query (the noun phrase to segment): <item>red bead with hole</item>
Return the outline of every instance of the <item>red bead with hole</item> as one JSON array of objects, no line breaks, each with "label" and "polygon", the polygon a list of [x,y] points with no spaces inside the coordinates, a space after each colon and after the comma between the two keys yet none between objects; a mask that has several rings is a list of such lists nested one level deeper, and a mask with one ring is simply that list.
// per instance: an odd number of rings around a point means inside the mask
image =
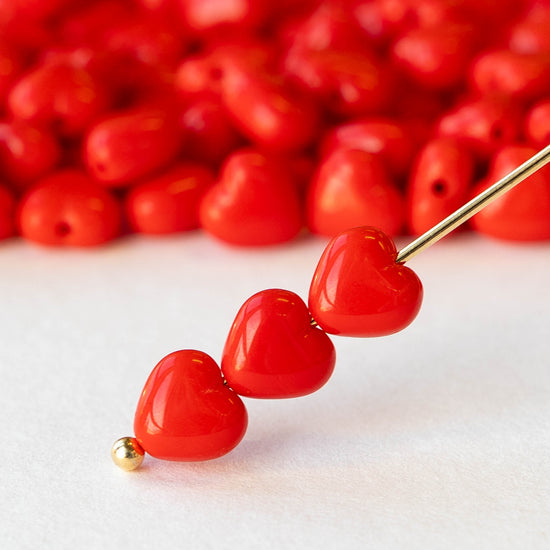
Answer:
[{"label": "red bead with hole", "polygon": [[225,385],[219,368],[213,359],[203,352],[192,350],[180,350],[167,355],[153,369],[142,391],[135,414],[134,425],[135,436],[145,451],[156,458],[178,461],[199,461],[217,458],[231,451],[242,439],[246,431],[248,419],[245,407],[238,395]]},{"label": "red bead with hole", "polygon": [[234,150],[243,144],[244,140],[235,128],[220,100],[215,97],[203,97],[195,100],[186,105],[182,110],[180,118],[184,144],[183,154],[186,158],[200,161],[217,166]]},{"label": "red bead with hole", "polygon": [[462,84],[470,60],[475,40],[475,35],[472,26],[454,24],[416,29],[411,30],[396,41],[392,47],[392,57],[397,66],[420,85],[435,89],[447,89]]},{"label": "red bead with hole", "polygon": [[316,391],[326,383],[333,372],[335,361],[335,352],[333,344],[323,331],[311,325],[311,316],[304,302],[294,292],[278,289],[270,289],[258,293],[248,299],[240,309],[234,321],[226,342],[221,365],[223,373],[230,387],[239,394],[247,397],[266,398],[286,398],[302,396]]},{"label": "red bead with hole", "polygon": [[[516,186],[487,206],[472,218],[471,223],[472,227],[479,232],[499,239],[515,241],[541,241],[550,239],[550,167],[546,166],[530,176],[527,181]],[[502,149],[494,157],[488,177],[477,185],[473,190],[474,195],[478,194],[526,161],[536,153],[536,149],[523,145],[512,145]]]},{"label": "red bead with hole", "polygon": [[131,229],[137,232],[151,234],[165,234],[191,230],[199,227],[199,204],[205,193],[214,181],[214,173],[206,167],[192,163],[181,163],[171,167],[168,171],[156,177],[138,184],[129,190],[124,202],[126,216]]},{"label": "red bead with hole", "polygon": [[407,196],[407,225],[412,234],[420,235],[442,220],[464,204],[467,200],[473,181],[475,165],[472,153],[457,141],[449,138],[437,138],[428,142],[419,153],[408,185]]},{"label": "red bead with hole", "polygon": [[44,245],[85,247],[100,245],[115,238],[120,235],[121,219],[119,203],[108,191],[93,181],[84,173],[75,169],[69,169],[54,173],[40,180],[28,190],[21,200],[18,211],[18,224],[20,233],[24,238]]},{"label": "red bead with hole", "polygon": [[359,227],[344,231],[332,239],[323,253],[315,271],[309,294],[309,308],[318,325],[328,333],[345,336],[364,337],[384,336],[400,331],[412,322],[420,309],[423,293],[421,282],[414,272],[404,265],[396,263],[397,252],[394,242],[381,231],[372,227]]},{"label": "red bead with hole", "polygon": [[404,221],[404,199],[391,178],[381,159],[372,154],[363,151],[351,149],[342,149],[334,152],[320,163],[308,190],[306,210],[308,228],[314,233],[329,236],[333,236],[350,227],[365,225],[371,225],[380,228],[391,236],[400,234]]},{"label": "red bead with hole", "polygon": [[84,142],[84,160],[91,175],[105,186],[126,186],[162,168],[175,158],[181,147],[181,131],[173,112],[151,107],[144,106],[120,113],[115,113],[91,127]]},{"label": "red bead with hole", "polygon": [[447,112],[442,115],[436,126],[436,132],[439,136],[455,138],[469,147],[474,154],[481,160],[488,160],[492,154],[505,145],[510,144],[517,140],[521,126],[522,112],[516,104],[500,97],[488,95],[474,99],[469,99],[453,107]]},{"label": "red bead with hole", "polygon": [[210,234],[228,243],[247,246],[257,246],[275,244],[293,239],[301,230],[303,225],[300,199],[294,175],[290,166],[277,156],[267,155],[255,150],[250,149],[235,152],[229,156],[222,168],[218,182],[205,195],[200,208],[200,218],[202,227]]}]

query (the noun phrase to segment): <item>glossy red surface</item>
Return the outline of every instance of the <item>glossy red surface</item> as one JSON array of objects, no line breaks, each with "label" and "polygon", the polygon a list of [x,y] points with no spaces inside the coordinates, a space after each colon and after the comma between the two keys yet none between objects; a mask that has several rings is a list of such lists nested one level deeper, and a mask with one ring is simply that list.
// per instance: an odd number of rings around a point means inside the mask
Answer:
[{"label": "glossy red surface", "polygon": [[50,127],[53,132],[66,136],[76,136],[80,134],[101,114],[108,108],[108,102],[104,87],[86,70],[62,63],[43,63],[24,75],[11,89],[7,99],[8,106],[14,117]]},{"label": "glossy red surface", "polygon": [[193,163],[180,163],[158,176],[143,182],[133,187],[126,196],[124,202],[125,210],[128,221],[132,230],[143,233],[152,234],[165,234],[195,229],[199,227],[199,204],[205,193],[213,183],[214,175],[212,171],[201,165]]},{"label": "glossy red surface", "polygon": [[412,234],[420,235],[442,220],[467,202],[474,175],[474,159],[472,153],[463,145],[451,138],[435,138],[428,142],[419,153],[409,181],[407,193],[407,225]]},{"label": "glossy red surface", "polygon": [[207,354],[194,350],[180,350],[172,353],[165,357],[155,366],[146,383],[138,403],[134,423],[134,430],[137,439],[147,453],[157,458],[180,461],[199,461],[217,458],[231,451],[243,438],[247,425],[247,412],[239,396],[224,384],[219,367]]},{"label": "glossy red surface", "polygon": [[281,398],[296,397],[312,393],[324,385],[333,372],[335,361],[335,352],[333,344],[323,331],[311,325],[311,317],[306,305],[299,296],[289,291],[277,289],[271,289],[257,293],[246,301],[239,311],[234,321],[225,345],[222,362],[222,371],[231,388],[243,396],[262,398]]},{"label": "glossy red surface", "polygon": [[222,98],[225,106],[239,130],[256,145],[271,151],[282,152],[290,152],[299,151],[311,144],[316,136],[319,123],[318,111],[315,105],[307,95],[297,88],[293,88],[290,83],[254,68],[236,63],[227,69],[224,79]]},{"label": "glossy red surface", "polygon": [[363,151],[351,149],[339,149],[321,162],[308,190],[306,207],[308,228],[311,232],[332,237],[350,227],[369,225],[378,227],[390,235],[400,234],[404,221],[404,199],[394,183],[381,159],[372,154]]},{"label": "glossy red surface", "polygon": [[89,172],[101,183],[108,186],[122,186],[131,184],[140,178],[146,176],[168,164],[176,155],[181,145],[180,130],[173,114],[161,109],[142,107],[118,114],[114,114],[91,127],[84,143],[84,158]]},{"label": "glossy red surface", "polygon": [[118,236],[120,232],[121,220],[120,208],[118,202],[109,192],[93,181],[82,171],[72,169],[56,172],[39,181],[26,192],[19,205],[18,214],[18,224],[21,235],[30,240],[41,244],[61,246],[94,246],[108,241]]},{"label": "glossy red surface", "polygon": [[[523,183],[512,189],[487,206],[472,218],[471,223],[474,229],[489,236],[501,239],[517,241],[534,241],[550,239],[550,167],[544,167]],[[536,148],[520,145],[504,147],[494,158],[489,176],[472,191],[473,195],[478,194],[527,160],[536,153]]]},{"label": "glossy red surface", "polygon": [[206,194],[201,204],[200,211],[201,225],[207,232],[228,243],[249,246],[268,245],[287,241],[295,237],[302,228],[302,218],[300,200],[293,170],[279,158],[263,154],[257,150],[247,149],[233,153],[222,168],[219,180]]},{"label": "glossy red surface", "polygon": [[420,308],[423,294],[422,285],[416,274],[404,265],[395,263],[397,252],[393,241],[381,231],[371,227],[358,227],[343,232],[330,241],[324,252],[315,271],[309,294],[309,307],[314,319],[326,332],[346,336],[367,337],[388,335],[402,330],[414,320]]}]

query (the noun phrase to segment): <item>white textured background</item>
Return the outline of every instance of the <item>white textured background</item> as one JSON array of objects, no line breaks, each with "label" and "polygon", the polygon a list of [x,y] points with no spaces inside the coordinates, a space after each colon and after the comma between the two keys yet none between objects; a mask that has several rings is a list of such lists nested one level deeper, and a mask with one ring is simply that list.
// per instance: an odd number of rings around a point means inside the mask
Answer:
[{"label": "white textured background", "polygon": [[325,241],[310,238],[281,248],[249,251],[225,247],[198,233],[169,239],[130,238],[103,249],[88,251],[49,250],[15,241],[0,245],[0,548],[146,548],[233,549],[272,548],[465,549],[550,549],[550,245],[505,245],[469,235],[451,237],[409,262],[425,284],[425,302],[416,323],[400,334],[377,340],[335,339],[338,357],[335,375],[321,391],[305,398],[283,401],[246,400],[251,424],[245,439],[235,451],[216,461],[192,464],[167,463],[149,458],[139,472],[123,473],[110,462],[110,446],[119,436],[130,435],[136,401],[150,370],[166,353],[183,348],[198,348],[219,359],[227,331],[239,306],[250,295],[266,287],[286,287],[306,297],[309,281]]}]

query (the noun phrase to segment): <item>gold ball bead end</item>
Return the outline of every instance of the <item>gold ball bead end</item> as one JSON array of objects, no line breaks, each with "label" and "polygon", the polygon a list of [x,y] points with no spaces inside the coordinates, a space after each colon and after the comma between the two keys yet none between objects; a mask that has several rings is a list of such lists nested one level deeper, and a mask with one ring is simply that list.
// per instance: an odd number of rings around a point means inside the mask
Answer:
[{"label": "gold ball bead end", "polygon": [[143,462],[145,453],[137,440],[133,437],[124,437],[117,440],[113,445],[111,451],[111,456],[114,463],[120,468],[125,471],[131,471],[137,469]]}]

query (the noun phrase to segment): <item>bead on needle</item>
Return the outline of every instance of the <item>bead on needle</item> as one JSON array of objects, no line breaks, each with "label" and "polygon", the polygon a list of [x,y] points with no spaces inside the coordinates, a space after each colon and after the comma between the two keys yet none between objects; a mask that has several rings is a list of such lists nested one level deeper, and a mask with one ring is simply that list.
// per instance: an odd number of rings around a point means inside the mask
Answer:
[{"label": "bead on needle", "polygon": [[409,260],[428,247],[434,244],[477,213],[487,205],[540,169],[550,161],[550,145],[547,146],[514,170],[471,200],[453,213],[399,251],[395,263],[404,263]]}]

